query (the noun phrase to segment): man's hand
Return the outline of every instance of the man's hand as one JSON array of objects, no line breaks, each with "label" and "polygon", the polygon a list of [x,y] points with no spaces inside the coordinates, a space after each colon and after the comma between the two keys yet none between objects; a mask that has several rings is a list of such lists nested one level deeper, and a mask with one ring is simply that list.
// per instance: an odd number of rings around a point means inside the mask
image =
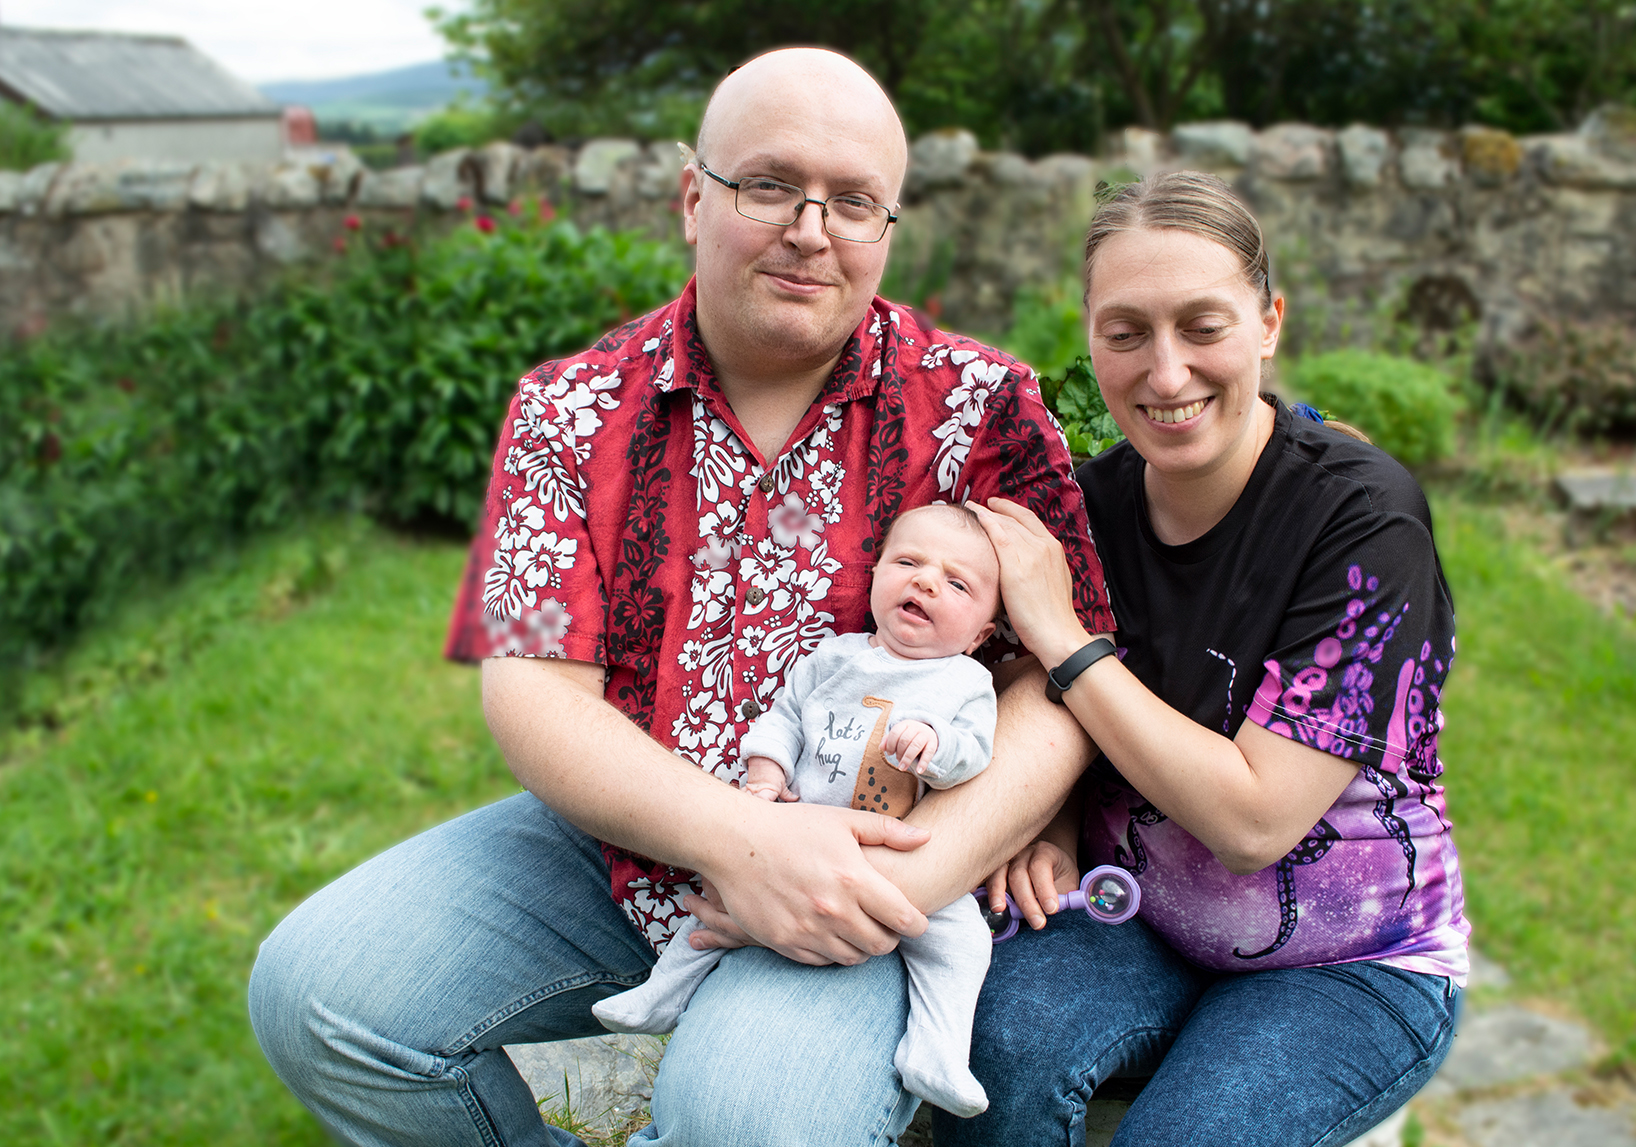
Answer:
[{"label": "man's hand", "polygon": [[925,775],[938,748],[937,734],[931,726],[919,721],[905,720],[890,726],[879,746],[890,764],[902,771],[921,776]]},{"label": "man's hand", "polygon": [[920,847],[930,837],[926,831],[874,813],[812,805],[770,806],[757,801],[739,830],[748,843],[746,853],[705,873],[709,898],[692,896],[683,903],[704,925],[694,936],[694,947],[736,947],[758,942],[800,963],[854,965],[895,948],[901,935],[918,936],[926,927],[926,917],[889,881],[863,858],[862,845],[879,845],[906,851]]}]

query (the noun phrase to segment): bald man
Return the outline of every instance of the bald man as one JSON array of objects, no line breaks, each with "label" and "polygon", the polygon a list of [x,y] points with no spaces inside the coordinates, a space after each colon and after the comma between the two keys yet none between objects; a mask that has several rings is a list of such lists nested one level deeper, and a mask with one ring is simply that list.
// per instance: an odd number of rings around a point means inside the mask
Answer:
[{"label": "bald man", "polygon": [[[697,274],[677,301],[611,334],[582,354],[544,364],[522,379],[498,445],[487,510],[450,628],[449,655],[482,662],[485,716],[524,793],[414,837],[313,895],[264,944],[251,981],[251,1020],[274,1070],[340,1141],[358,1144],[568,1144],[579,1140],[544,1124],[502,1046],[597,1034],[591,1004],[641,982],[689,909],[706,924],[692,943],[732,948],[689,1006],[654,1085],[653,1124],[632,1141],[679,1146],[891,1143],[915,1110],[891,1066],[907,1008],[902,961],[886,954],[1027,844],[1054,815],[1089,756],[1079,725],[1043,697],[1044,675],[1024,657],[1005,666],[994,762],[977,780],[924,800],[903,821],[873,812],[761,801],[739,789],[738,736],[778,693],[789,665],[828,635],[865,629],[871,568],[883,529],[898,512],[930,502],[1006,496],[1028,504],[1061,538],[1079,577],[1081,611],[1093,633],[1114,627],[1068,455],[1028,369],[989,347],[931,329],[875,293],[885,266],[908,154],[901,124],[881,88],[849,59],[823,50],[791,48],[757,57],[719,84],[680,182],[685,237],[697,250]],[[837,721],[833,736],[863,740],[871,730]],[[995,664],[1021,650],[996,641]]]}]

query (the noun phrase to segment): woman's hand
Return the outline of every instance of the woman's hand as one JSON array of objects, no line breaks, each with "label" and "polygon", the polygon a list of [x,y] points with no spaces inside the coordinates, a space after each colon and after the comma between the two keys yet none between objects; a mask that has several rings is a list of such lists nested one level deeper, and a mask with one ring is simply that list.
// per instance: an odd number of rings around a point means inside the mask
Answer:
[{"label": "woman's hand", "polygon": [[1049,670],[1091,640],[1074,608],[1073,580],[1060,543],[1029,508],[999,497],[989,499],[986,506],[971,502],[965,504],[976,513],[997,553],[1001,568],[1001,588],[1006,617],[1023,643]]},{"label": "woman's hand", "polygon": [[1057,845],[1042,838],[1030,844],[990,876],[986,884],[990,907],[995,911],[1005,911],[1005,895],[1008,890],[1031,929],[1040,930],[1046,925],[1046,917],[1059,911],[1058,893],[1066,893],[1078,887],[1080,875],[1074,859]]}]

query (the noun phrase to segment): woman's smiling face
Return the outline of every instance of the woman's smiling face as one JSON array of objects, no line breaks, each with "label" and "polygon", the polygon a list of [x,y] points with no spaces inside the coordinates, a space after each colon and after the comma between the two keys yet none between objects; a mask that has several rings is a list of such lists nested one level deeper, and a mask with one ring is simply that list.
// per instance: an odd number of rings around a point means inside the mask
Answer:
[{"label": "woman's smiling face", "polygon": [[1276,350],[1283,308],[1280,298],[1264,313],[1236,255],[1229,248],[1193,232],[1174,229],[1137,229],[1111,235],[1096,252],[1088,285],[1089,341],[1097,379],[1110,413],[1149,466],[1174,477],[1201,476],[1257,453],[1255,411],[1259,405],[1260,364]]}]

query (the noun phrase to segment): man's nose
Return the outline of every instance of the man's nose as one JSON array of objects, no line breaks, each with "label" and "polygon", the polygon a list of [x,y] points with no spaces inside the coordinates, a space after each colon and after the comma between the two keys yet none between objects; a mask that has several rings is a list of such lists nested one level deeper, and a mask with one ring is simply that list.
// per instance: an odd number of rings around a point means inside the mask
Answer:
[{"label": "man's nose", "polygon": [[802,204],[795,220],[785,231],[785,240],[807,255],[817,253],[829,246],[830,238],[824,226],[824,206],[820,201],[805,199]]}]

